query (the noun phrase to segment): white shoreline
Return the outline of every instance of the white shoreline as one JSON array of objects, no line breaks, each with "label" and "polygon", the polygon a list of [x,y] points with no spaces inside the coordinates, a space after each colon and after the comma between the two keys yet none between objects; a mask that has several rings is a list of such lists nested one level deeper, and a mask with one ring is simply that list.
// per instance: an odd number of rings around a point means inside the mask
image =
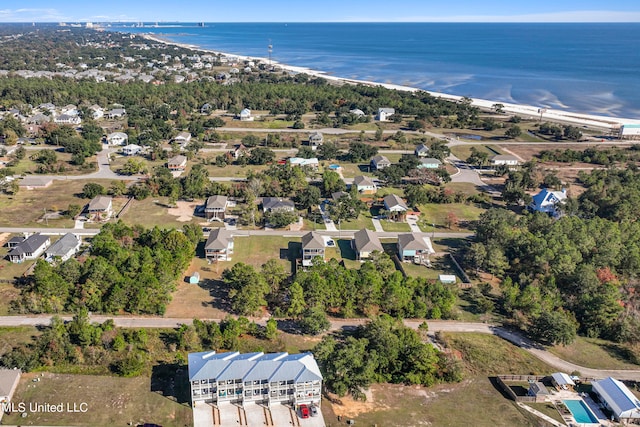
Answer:
[{"label": "white shoreline", "polygon": [[[541,118],[547,120],[610,130],[617,129],[624,124],[640,124],[640,120],[634,119],[593,115],[562,110],[488,100],[471,97],[473,106],[486,110],[491,110],[495,104],[503,104],[503,112],[519,115],[525,118]],[[453,101],[460,101],[464,96],[436,92],[407,86],[338,77],[330,75],[325,72],[304,67],[285,65],[271,59],[271,64],[280,66],[283,70],[295,73],[302,73],[332,81],[349,84],[359,84],[382,87],[393,90],[413,92],[425,92],[435,97]],[[179,43],[163,39],[154,34],[146,33],[132,33],[151,41],[198,51],[210,53],[240,60],[270,62],[267,58],[245,56],[207,49],[195,45]],[[540,112],[543,108],[542,118]]]}]

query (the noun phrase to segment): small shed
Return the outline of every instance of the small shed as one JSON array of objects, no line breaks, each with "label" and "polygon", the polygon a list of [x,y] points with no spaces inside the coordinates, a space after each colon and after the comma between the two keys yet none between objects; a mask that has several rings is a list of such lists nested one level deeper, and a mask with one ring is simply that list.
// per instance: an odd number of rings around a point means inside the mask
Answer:
[{"label": "small shed", "polygon": [[546,387],[542,382],[536,382],[531,382],[528,392],[528,396],[536,397],[534,398],[537,403],[546,401],[546,400],[550,393]]},{"label": "small shed", "polygon": [[448,275],[441,274],[438,278],[439,281],[444,284],[455,284],[457,281],[457,279],[455,275]]},{"label": "small shed", "polygon": [[575,386],[575,383],[568,374],[560,372],[556,372],[551,375],[553,385],[566,390],[570,385],[571,387]]},{"label": "small shed", "polygon": [[195,271],[189,278],[189,283],[192,284],[198,284],[200,280],[200,276],[199,272]]}]

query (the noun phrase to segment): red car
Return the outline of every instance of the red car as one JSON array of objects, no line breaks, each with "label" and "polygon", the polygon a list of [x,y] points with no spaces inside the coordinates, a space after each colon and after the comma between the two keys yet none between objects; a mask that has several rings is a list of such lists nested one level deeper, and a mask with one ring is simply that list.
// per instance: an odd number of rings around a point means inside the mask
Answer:
[{"label": "red car", "polygon": [[301,417],[302,418],[309,418],[310,414],[309,408],[306,404],[302,404],[299,406]]}]

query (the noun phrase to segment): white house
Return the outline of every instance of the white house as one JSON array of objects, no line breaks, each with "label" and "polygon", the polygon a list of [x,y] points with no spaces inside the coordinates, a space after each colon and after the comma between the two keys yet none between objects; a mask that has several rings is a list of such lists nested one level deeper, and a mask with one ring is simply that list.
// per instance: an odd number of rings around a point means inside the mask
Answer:
[{"label": "white house", "polygon": [[232,232],[220,227],[214,229],[210,232],[204,248],[205,250],[205,255],[207,260],[220,261],[230,261],[234,248],[234,242]]},{"label": "white house", "polygon": [[426,157],[429,153],[430,149],[427,145],[423,144],[419,144],[414,150],[414,154],[418,157]]},{"label": "white house", "polygon": [[106,140],[108,145],[111,146],[125,145],[128,140],[128,136],[126,133],[122,132],[115,132],[107,135]]},{"label": "white house", "polygon": [[255,119],[254,118],[251,114],[251,110],[247,108],[242,109],[240,113],[238,118],[242,121],[252,121]]},{"label": "white house", "polygon": [[374,170],[381,170],[391,165],[391,161],[385,156],[381,155],[376,155],[371,159],[370,164],[371,168]]},{"label": "white house", "polygon": [[419,169],[438,169],[442,164],[442,163],[439,159],[433,158],[420,158],[417,167]]},{"label": "white house", "polygon": [[75,115],[62,114],[54,119],[54,123],[58,124],[77,125],[81,123],[81,119],[79,116]]},{"label": "white house", "polygon": [[395,109],[393,108],[378,108],[377,120],[382,122],[387,121],[388,121],[389,117],[395,114]]},{"label": "white house", "polygon": [[435,253],[432,247],[429,237],[421,235],[420,233],[407,233],[398,235],[398,240],[397,245],[398,251],[398,255],[401,261],[412,261],[416,260],[421,261],[425,257]]},{"label": "white house", "polygon": [[126,156],[132,156],[138,154],[142,149],[142,147],[138,145],[134,144],[129,144],[123,147],[122,148],[122,154]]},{"label": "white house", "polygon": [[124,117],[126,114],[126,110],[123,108],[114,108],[107,112],[106,115],[108,119],[115,119]]},{"label": "white house", "polygon": [[395,194],[389,194],[383,198],[383,203],[385,209],[391,212],[407,212],[408,208],[404,200]]},{"label": "white house", "polygon": [[600,401],[604,404],[606,408],[610,410],[617,421],[624,423],[636,421],[640,419],[640,402],[630,390],[621,382],[611,377],[601,380],[592,382],[592,390],[598,397]]},{"label": "white house", "polygon": [[24,261],[38,258],[50,244],[50,238],[39,233],[35,233],[13,247],[11,251],[7,255],[10,262],[19,263]]},{"label": "white house", "polygon": [[71,233],[67,233],[45,250],[45,257],[47,261],[51,262],[58,258],[63,262],[69,259],[79,250],[81,243],[81,239],[77,236]]},{"label": "white house", "polygon": [[510,166],[515,166],[519,165],[519,160],[516,156],[512,155],[494,155],[490,160],[492,165],[495,166],[505,165]]},{"label": "white house", "polygon": [[356,176],[353,181],[353,185],[355,186],[358,193],[365,194],[375,194],[377,191],[377,187],[373,179],[365,176]]},{"label": "white house", "polygon": [[545,188],[537,194],[533,196],[531,204],[527,207],[532,211],[542,212],[553,216],[557,216],[559,212],[559,205],[565,204],[567,197],[565,188],[561,191],[551,191]]},{"label": "white house", "polygon": [[182,146],[183,146],[190,142],[192,135],[188,132],[180,132],[177,136],[173,138],[173,142],[174,141],[178,143]]},{"label": "white house", "polygon": [[188,354],[188,370],[191,392],[191,399],[194,407],[199,401],[219,405],[225,402],[243,406],[261,404],[268,407],[284,404],[296,406],[303,404],[313,405],[319,407],[321,403],[322,375],[313,354],[309,353],[291,354],[285,353],[245,353],[233,352],[219,353],[210,351]]},{"label": "white house", "polygon": [[99,105],[95,104],[91,106],[90,105],[89,109],[92,113],[92,117],[95,121],[104,117],[104,111]]},{"label": "white house", "polygon": [[310,134],[308,142],[312,150],[316,150],[319,146],[323,144],[323,134],[317,131],[311,134]]}]

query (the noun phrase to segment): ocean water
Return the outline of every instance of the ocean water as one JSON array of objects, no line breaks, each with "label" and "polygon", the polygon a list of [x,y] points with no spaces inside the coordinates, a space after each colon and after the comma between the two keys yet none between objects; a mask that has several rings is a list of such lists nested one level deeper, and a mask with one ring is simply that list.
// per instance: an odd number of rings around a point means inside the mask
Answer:
[{"label": "ocean water", "polygon": [[170,41],[195,45],[201,48],[254,57],[268,57],[268,45],[272,45],[272,59],[284,64],[306,67],[340,77],[404,85],[433,91],[511,103],[517,103],[607,116],[640,119],[640,24],[570,23],[566,24],[383,23],[207,23],[202,27],[192,24],[161,24],[157,27],[120,27],[113,23],[109,30],[137,33],[153,33]]}]

